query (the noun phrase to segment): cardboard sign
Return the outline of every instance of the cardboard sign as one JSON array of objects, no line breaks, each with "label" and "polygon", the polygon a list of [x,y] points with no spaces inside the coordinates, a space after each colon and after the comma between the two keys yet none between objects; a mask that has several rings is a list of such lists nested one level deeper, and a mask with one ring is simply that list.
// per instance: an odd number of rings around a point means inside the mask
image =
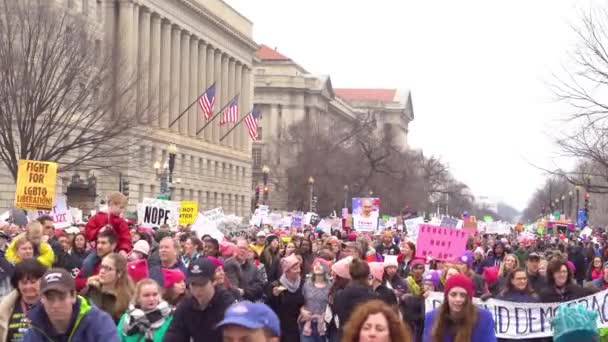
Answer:
[{"label": "cardboard sign", "polygon": [[407,232],[407,236],[409,237],[411,241],[415,243],[416,242],[418,238],[419,226],[420,224],[424,224],[424,218],[422,217],[415,217],[417,218],[413,218],[405,220],[404,221],[404,226]]},{"label": "cardboard sign", "polygon": [[441,227],[452,228],[456,228],[458,224],[458,219],[445,216],[445,217],[442,218],[440,225]]},{"label": "cardboard sign", "polygon": [[421,224],[419,227],[419,233],[417,241],[416,256],[425,259],[429,256],[436,260],[452,260],[462,255],[466,248],[466,244],[469,236],[465,231],[452,228],[439,227],[426,224]]},{"label": "cardboard sign", "polygon": [[65,195],[59,195],[55,197],[55,202],[51,211],[37,211],[36,218],[45,215],[47,215],[53,218],[54,226],[57,229],[63,229],[68,227],[72,225],[73,219],[70,211],[67,205],[67,199]]},{"label": "cardboard sign", "polygon": [[179,220],[179,225],[185,225],[192,224],[196,221],[196,217],[198,213],[198,201],[180,201]]},{"label": "cardboard sign", "polygon": [[15,207],[25,209],[52,210],[54,202],[57,172],[57,163],[51,162],[27,160],[19,160],[15,199]]},{"label": "cardboard sign", "polygon": [[462,230],[463,230],[469,234],[470,235],[475,235],[477,232],[477,222],[472,222],[468,221],[470,222],[464,222]]},{"label": "cardboard sign", "polygon": [[486,228],[485,232],[488,234],[496,234],[500,235],[509,234],[510,232],[510,228],[506,223],[493,221],[494,222],[487,222]]},{"label": "cardboard sign", "polygon": [[[597,328],[601,329],[608,327],[608,320],[605,309],[608,304],[608,289],[594,294],[571,301],[559,303],[524,303],[499,300],[491,298],[484,302],[479,298],[473,298],[473,303],[479,307],[488,310],[492,315],[496,337],[516,341],[520,339],[533,339],[553,336],[551,322],[562,305],[572,305],[578,303],[582,304],[586,308],[597,312]],[[437,308],[444,302],[445,294],[438,292],[431,292],[425,300],[425,304],[424,308],[427,313]]]},{"label": "cardboard sign", "polygon": [[220,222],[224,219],[225,216],[222,208],[217,208],[203,212],[202,216],[207,220],[207,221],[216,223],[216,224]]},{"label": "cardboard sign", "polygon": [[179,220],[179,210],[180,202],[163,200],[152,198],[144,198],[142,205],[138,207],[138,224],[148,227],[159,227],[160,225],[167,224],[172,228],[177,227]]},{"label": "cardboard sign", "polygon": [[206,235],[210,235],[213,238],[219,241],[223,241],[224,235],[217,227],[216,223],[208,220],[200,213],[198,213],[197,218],[191,228],[193,232],[194,231],[198,238],[201,238]]}]

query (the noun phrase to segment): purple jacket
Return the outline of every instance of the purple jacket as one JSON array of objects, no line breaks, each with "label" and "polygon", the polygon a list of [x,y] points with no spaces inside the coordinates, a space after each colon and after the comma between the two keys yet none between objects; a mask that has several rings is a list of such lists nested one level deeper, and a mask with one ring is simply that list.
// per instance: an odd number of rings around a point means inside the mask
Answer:
[{"label": "purple jacket", "polygon": [[[479,308],[478,319],[473,329],[470,342],[496,342],[497,340],[494,329],[495,324],[492,316],[490,312],[484,309]],[[439,308],[438,308],[426,314],[424,324],[423,342],[429,342],[433,341],[431,334],[435,318],[439,311]],[[442,342],[454,342],[454,336],[445,336]]]}]

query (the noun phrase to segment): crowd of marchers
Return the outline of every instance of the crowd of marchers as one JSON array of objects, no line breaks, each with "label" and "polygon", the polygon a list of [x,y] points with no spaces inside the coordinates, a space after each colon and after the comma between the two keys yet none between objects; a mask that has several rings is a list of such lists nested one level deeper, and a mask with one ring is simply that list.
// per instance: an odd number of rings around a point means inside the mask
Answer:
[{"label": "crowd of marchers", "polygon": [[[608,246],[604,246],[605,234],[596,230],[594,240],[572,236],[539,236],[536,241],[520,245],[515,235],[500,236],[479,234],[471,235],[466,251],[453,260],[416,259],[416,246],[403,231],[388,229],[378,233],[359,233],[347,228],[326,233],[314,227],[280,229],[267,225],[251,228],[249,236],[219,241],[208,235],[198,237],[189,227],[142,227],[122,218],[127,199],[121,193],[110,193],[105,206],[88,219],[85,224],[65,229],[54,229],[52,217],[42,216],[22,226],[15,225],[10,218],[0,224],[0,341],[92,341],[182,342],[197,341],[373,342],[429,341],[480,342],[497,341],[492,313],[472,303],[476,296],[483,301],[493,298],[512,302],[541,303],[567,302],[608,288]],[[576,305],[561,308],[552,322],[552,336],[519,341],[602,341],[607,332],[597,326],[597,312]],[[443,292],[444,302],[432,310],[425,310],[425,299],[433,292]]]}]

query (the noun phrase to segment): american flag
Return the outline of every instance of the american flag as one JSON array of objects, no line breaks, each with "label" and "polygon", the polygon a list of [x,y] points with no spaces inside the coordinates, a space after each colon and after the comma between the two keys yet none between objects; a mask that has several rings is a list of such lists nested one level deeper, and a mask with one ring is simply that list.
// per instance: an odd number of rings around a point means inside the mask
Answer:
[{"label": "american flag", "polygon": [[258,137],[258,121],[261,117],[261,111],[259,110],[254,106],[253,110],[248,114],[244,120],[248,130],[249,135],[253,141],[256,141]]},{"label": "american flag", "polygon": [[198,102],[201,108],[205,118],[208,120],[212,117],[213,113],[213,109],[215,104],[216,99],[215,95],[216,89],[216,84],[214,83],[198,98]]},{"label": "american flag", "polygon": [[223,112],[222,117],[220,121],[220,125],[223,125],[230,122],[235,123],[238,121],[238,95],[236,95],[228,104],[225,108]]}]

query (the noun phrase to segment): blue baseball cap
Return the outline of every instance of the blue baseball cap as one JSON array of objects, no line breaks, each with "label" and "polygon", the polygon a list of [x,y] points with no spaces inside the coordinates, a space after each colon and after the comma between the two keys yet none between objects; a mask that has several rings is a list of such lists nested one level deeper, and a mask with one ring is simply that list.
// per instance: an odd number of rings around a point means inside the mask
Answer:
[{"label": "blue baseball cap", "polygon": [[228,325],[236,325],[251,329],[258,329],[265,328],[271,331],[275,337],[280,337],[280,322],[278,317],[272,309],[266,305],[261,303],[253,303],[249,301],[243,301],[231,305],[225,313],[224,319],[217,325],[218,328]]}]

